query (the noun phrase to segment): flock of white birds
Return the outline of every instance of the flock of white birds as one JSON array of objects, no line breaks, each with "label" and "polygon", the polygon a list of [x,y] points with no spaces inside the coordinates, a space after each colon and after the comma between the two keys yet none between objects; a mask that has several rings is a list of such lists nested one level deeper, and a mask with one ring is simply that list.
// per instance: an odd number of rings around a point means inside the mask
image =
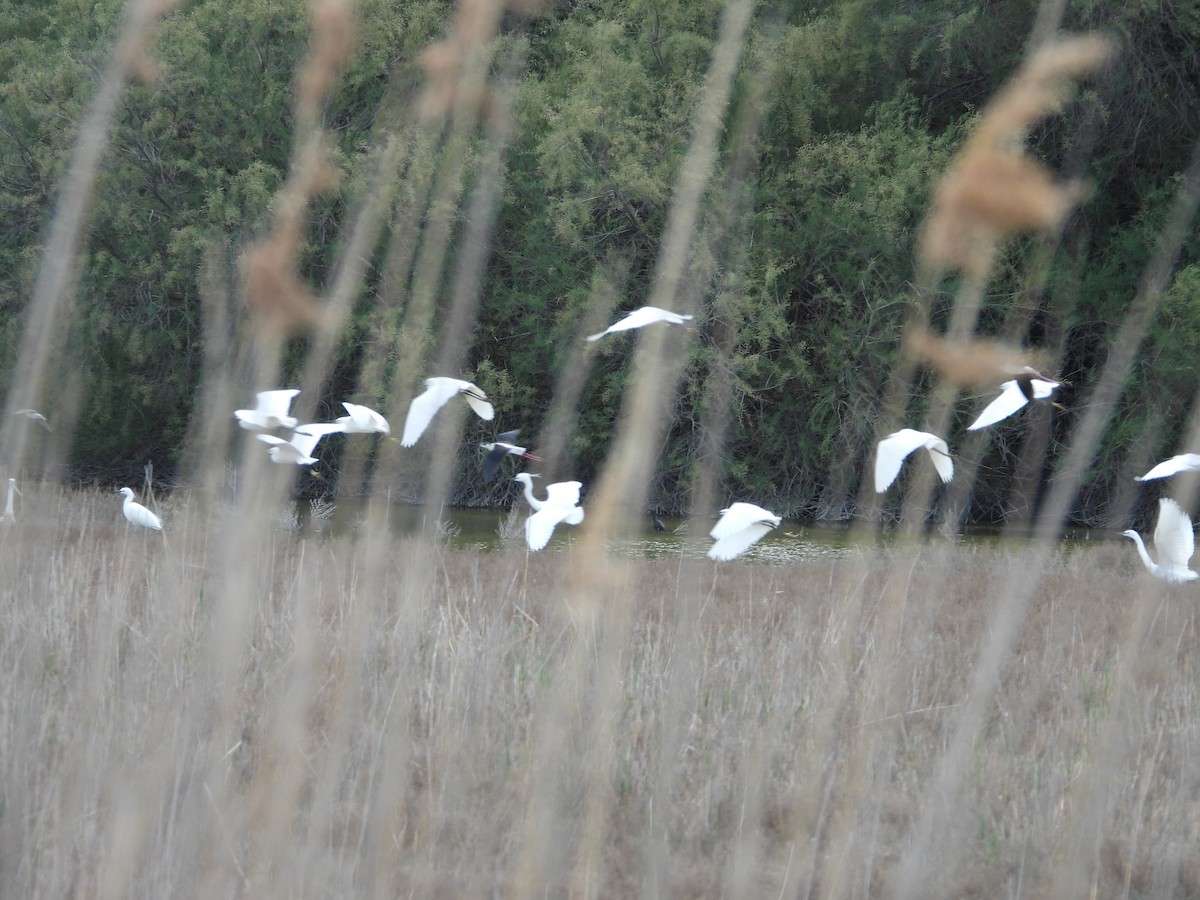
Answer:
[{"label": "flock of white birds", "polygon": [[[384,416],[368,407],[343,401],[346,414],[333,422],[300,424],[289,408],[300,390],[284,389],[257,393],[255,408],[234,410],[238,424],[267,445],[272,462],[314,467],[319,461],[314,452],[321,439],[333,433],[390,435],[391,427]],[[1157,562],[1150,556],[1140,534],[1130,529],[1121,534],[1132,539],[1148,571],[1175,584],[1200,577],[1188,567],[1195,544],[1191,519],[1173,499],[1162,498],[1154,538]],[[527,546],[532,552],[545,548],[558,524],[579,525],[585,512],[579,504],[583,485],[578,480],[548,484],[546,500],[536,498],[533,489],[534,474],[520,473],[515,479],[523,484],[525,498],[533,512],[524,523]],[[883,493],[894,483],[905,460],[918,449],[925,449],[943,484],[951,482],[955,470],[947,441],[929,432],[905,428],[881,438],[877,446],[874,479],[875,492]],[[483,390],[468,381],[446,377],[426,378],[425,391],[411,401],[400,442],[403,447],[414,447],[438,411],[459,395],[484,422],[493,420],[496,412]],[[706,554],[715,561],[733,560],[781,523],[781,517],[755,504],[737,501],[724,510],[709,535],[715,541]],[[1045,401],[1062,408],[1050,399],[1061,385],[1026,365],[1000,386],[1000,393],[967,428],[969,432],[989,427],[1017,413],[1031,401]],[[685,325],[694,317],[648,306],[634,310],[601,332],[587,336],[588,341],[657,323]],[[484,482],[491,482],[504,459],[514,457],[542,461],[516,442],[519,429],[499,434],[495,441],[479,445],[488,452],[483,465]],[[124,515],[131,524],[162,532],[161,518],[135,500],[132,488],[121,487]],[[1186,453],[1168,459],[1134,480],[1148,481],[1200,468],[1200,454]],[[0,522],[13,522],[16,480],[9,477],[7,503]],[[50,429],[47,418],[33,409],[24,409],[14,412]],[[287,439],[272,433],[280,430],[291,432]]]}]

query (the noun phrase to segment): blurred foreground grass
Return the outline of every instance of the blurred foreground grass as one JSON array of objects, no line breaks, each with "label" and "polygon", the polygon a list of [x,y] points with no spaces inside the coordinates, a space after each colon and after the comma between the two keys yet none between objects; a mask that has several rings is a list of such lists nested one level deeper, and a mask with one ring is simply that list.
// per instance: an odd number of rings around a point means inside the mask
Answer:
[{"label": "blurred foreground grass", "polygon": [[[307,540],[278,530],[247,551],[249,567],[233,576],[222,540],[233,511],[201,515],[181,493],[167,505],[165,537],[125,527],[118,499],[106,493],[39,493],[29,486],[17,522],[0,533],[0,760],[0,894],[6,897],[329,896],[883,896],[1194,896],[1200,893],[1200,721],[1195,664],[1200,655],[1194,592],[1150,581],[1125,542],[1052,557],[951,802],[941,810],[932,791],[1007,582],[1023,565],[1022,550],[934,543],[785,565],[628,559],[612,572],[623,608],[592,619],[566,590],[575,554],[451,549],[438,541],[398,540],[376,561],[368,539]],[[918,881],[904,874],[919,817],[932,809],[938,837],[917,861]]]}]

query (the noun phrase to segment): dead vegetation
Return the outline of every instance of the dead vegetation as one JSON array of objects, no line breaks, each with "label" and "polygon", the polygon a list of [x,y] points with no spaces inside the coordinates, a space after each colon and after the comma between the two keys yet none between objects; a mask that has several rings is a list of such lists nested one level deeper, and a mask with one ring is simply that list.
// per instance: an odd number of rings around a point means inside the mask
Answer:
[{"label": "dead vegetation", "polygon": [[[870,896],[893,893],[908,835],[965,700],[1000,589],[1023,560],[1023,548],[942,543],[788,565],[683,563],[669,558],[628,564],[622,613],[584,626],[562,584],[571,553],[478,552],[401,540],[380,572],[370,576],[369,544],[278,535],[257,549],[240,624],[228,630],[220,542],[177,498],[167,539],[126,529],[107,494],[27,497],[22,519],[3,534],[0,592],[0,662],[6,674],[3,710],[3,881],[13,896],[472,896],[539,893],[626,897],[653,883],[670,896]],[[1200,721],[1194,663],[1199,651],[1194,597],[1144,578],[1126,546],[1101,542],[1055,557],[1036,596],[963,779],[946,840],[925,863],[927,896],[1194,895],[1200,888],[1194,849],[1200,815],[1194,756]],[[418,590],[411,580],[421,558],[433,562]],[[1104,852],[1071,857],[1079,837]],[[1075,867],[1063,894],[1064,857]]]}]

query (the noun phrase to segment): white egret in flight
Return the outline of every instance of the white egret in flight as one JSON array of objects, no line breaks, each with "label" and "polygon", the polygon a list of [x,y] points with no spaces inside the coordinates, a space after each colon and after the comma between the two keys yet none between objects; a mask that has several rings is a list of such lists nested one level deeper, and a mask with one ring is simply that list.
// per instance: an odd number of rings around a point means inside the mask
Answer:
[{"label": "white egret in flight", "polygon": [[36,410],[28,408],[13,411],[13,415],[18,415],[39,423],[49,431],[53,431],[46,417]]},{"label": "white egret in flight", "polygon": [[1171,458],[1154,466],[1143,476],[1135,476],[1134,481],[1141,481],[1152,480],[1171,476],[1180,472],[1192,470],[1200,468],[1200,454],[1192,453],[1185,453]]},{"label": "white egret in flight", "polygon": [[373,433],[390,434],[390,426],[384,416],[371,408],[347,402],[341,403],[349,415],[337,418],[336,423],[342,426],[342,430],[346,433]]},{"label": "white egret in flight", "polygon": [[715,542],[706,555],[711,559],[721,561],[731,560],[742,554],[752,545],[780,524],[782,518],[756,505],[743,502],[737,502],[722,511],[722,516],[709,533]]},{"label": "white egret in flight", "polygon": [[8,488],[6,504],[2,515],[0,515],[0,522],[15,522],[14,497],[14,493],[19,495],[20,493],[16,486],[16,479],[11,477],[8,480]]},{"label": "white egret in flight", "polygon": [[535,511],[526,521],[525,526],[527,545],[531,551],[539,551],[546,546],[557,524],[561,522],[571,525],[577,525],[584,520],[584,510],[578,504],[582,484],[577,481],[554,483],[547,486],[547,499],[543,501],[534,496],[532,488],[532,474],[521,473],[514,479],[523,482],[525,499]]},{"label": "white egret in flight", "polygon": [[1132,539],[1144,564],[1151,573],[1169,582],[1180,583],[1196,579],[1198,574],[1188,568],[1188,563],[1194,552],[1195,539],[1190,518],[1172,498],[1161,498],[1159,502],[1159,515],[1154,534],[1154,543],[1158,558],[1157,564],[1150,557],[1140,535],[1133,529],[1123,531],[1122,535]]},{"label": "white egret in flight", "polygon": [[903,462],[911,453],[920,448],[926,449],[943,483],[947,483],[953,478],[953,464],[946,442],[934,434],[905,428],[881,439],[878,445],[875,469],[875,490],[881,494],[893,483],[899,472]]},{"label": "white egret in flight", "polygon": [[637,329],[658,322],[666,322],[672,324],[682,324],[693,319],[693,315],[682,315],[663,309],[651,306],[645,306],[633,311],[603,331],[586,337],[587,341],[594,341],[608,334],[626,330]]},{"label": "white egret in flight", "polygon": [[286,440],[270,434],[257,434],[259,440],[270,445],[268,452],[272,460],[279,464],[294,464],[302,466],[316,465],[318,461],[313,455],[317,443],[328,434],[341,432],[344,428],[338,423],[309,423],[296,428],[290,440]]},{"label": "white egret in flight", "polygon": [[288,413],[293,398],[301,392],[297,388],[259,392],[256,396],[256,408],[235,410],[234,415],[242,428],[254,431],[265,431],[274,428],[295,428],[299,420]]},{"label": "white egret in flight", "polygon": [[[1061,384],[1045,377],[1030,367],[1026,367],[1014,379],[1003,383],[1001,387],[1001,394],[992,401],[966,430],[973,431],[992,425],[1014,414],[1032,400],[1047,400]],[[1054,407],[1062,409],[1061,405],[1051,402]]]},{"label": "white egret in flight", "polygon": [[484,482],[489,483],[494,477],[502,460],[506,457],[511,455],[541,462],[541,458],[530,453],[523,447],[515,445],[521,429],[516,429],[499,434],[494,442],[480,444],[480,447],[489,451],[484,460],[483,471]]},{"label": "white egret in flight", "polygon": [[123,487],[117,492],[124,496],[123,511],[126,519],[134,525],[156,531],[162,531],[162,526],[160,518],[146,507],[134,500],[134,491],[128,487]]},{"label": "white egret in flight", "polygon": [[433,377],[425,380],[427,390],[412,400],[405,422],[401,445],[407,447],[414,446],[428,426],[436,412],[455,396],[461,394],[479,417],[488,422],[494,418],[494,408],[487,400],[486,394],[474,384],[463,380],[446,377]]}]

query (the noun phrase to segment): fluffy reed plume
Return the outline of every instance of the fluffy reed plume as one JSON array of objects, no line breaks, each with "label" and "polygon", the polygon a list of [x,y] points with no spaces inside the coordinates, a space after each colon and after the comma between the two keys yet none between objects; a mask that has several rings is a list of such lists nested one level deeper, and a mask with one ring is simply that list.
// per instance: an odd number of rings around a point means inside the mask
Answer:
[{"label": "fluffy reed plume", "polygon": [[169,15],[179,7],[183,0],[147,0],[139,7],[134,8],[132,15],[132,26],[118,48],[119,57],[127,77],[132,80],[148,83],[155,81],[159,74],[159,68],[147,52],[151,39],[150,31],[158,20]]},{"label": "fluffy reed plume", "polygon": [[1039,369],[1051,364],[1042,354],[991,340],[979,339],[947,340],[921,328],[911,330],[905,335],[903,347],[907,356],[936,370],[948,382],[961,388],[977,388],[993,386],[1018,374],[1028,366]]},{"label": "fluffy reed plume", "polygon": [[322,316],[316,297],[299,276],[297,267],[302,233],[302,217],[311,199],[336,187],[337,174],[330,164],[318,122],[322,103],[353,48],[355,23],[349,0],[314,0],[312,7],[313,46],[297,74],[297,99],[298,147],[288,179],[281,190],[272,230],[265,238],[247,248],[242,263],[245,298],[258,323],[271,331],[284,332],[319,326]]},{"label": "fluffy reed plume", "polygon": [[472,108],[481,115],[490,117],[495,111],[493,94],[477,74],[469,71],[467,64],[472,56],[495,37],[501,15],[506,9],[515,13],[532,15],[540,9],[542,0],[460,0],[457,14],[447,37],[428,46],[420,56],[419,63],[428,76],[426,87],[418,103],[418,109],[422,117],[431,119],[443,116],[455,108]]},{"label": "fluffy reed plume", "polygon": [[297,104],[302,109],[316,110],[323,101],[352,51],[355,43],[356,25],[350,0],[314,0],[312,7],[313,46],[297,77]]},{"label": "fluffy reed plume", "polygon": [[1060,181],[1047,167],[1026,153],[1021,145],[1032,125],[1057,109],[1066,96],[1071,80],[1094,71],[1108,59],[1114,49],[1110,40],[1097,36],[1083,36],[1062,40],[1033,54],[984,112],[975,129],[939,184],[918,245],[919,260],[933,273],[955,268],[980,277],[989,271],[997,244],[1008,236],[1034,231],[1055,232],[1071,211],[1088,196],[1088,188],[1079,181]]}]

